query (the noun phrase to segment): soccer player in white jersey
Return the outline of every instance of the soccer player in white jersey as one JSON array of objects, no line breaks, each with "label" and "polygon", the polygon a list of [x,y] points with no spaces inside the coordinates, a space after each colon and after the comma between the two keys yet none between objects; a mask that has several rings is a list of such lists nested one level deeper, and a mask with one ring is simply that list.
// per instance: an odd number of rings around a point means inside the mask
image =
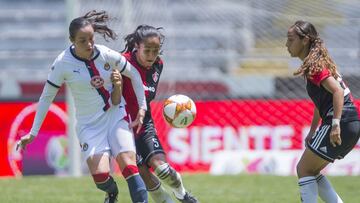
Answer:
[{"label": "soccer player in white jersey", "polygon": [[[49,107],[63,82],[68,85],[75,102],[77,126],[77,135],[79,139],[83,154],[86,159],[89,170],[98,189],[106,192],[105,202],[117,202],[118,189],[115,180],[109,175],[110,169],[109,161],[111,156],[115,158],[128,184],[131,198],[133,202],[141,203],[148,202],[146,188],[139,174],[136,164],[136,157],[134,140],[131,128],[137,126],[140,130],[147,107],[143,84],[137,69],[131,66],[122,55],[104,46],[94,44],[94,32],[101,33],[106,40],[106,36],[115,40],[116,34],[105,24],[109,18],[105,11],[100,12],[92,11],[81,17],[73,19],[69,27],[69,32],[72,45],[57,57],[51,68],[48,79],[38,103],[38,107],[30,133],[24,136],[19,140],[17,148],[25,149],[26,145],[32,142],[38,133]],[[137,97],[137,102],[140,107],[135,121],[129,127],[124,106],[124,100],[121,95],[122,89],[122,79],[120,73],[130,78]]]}]

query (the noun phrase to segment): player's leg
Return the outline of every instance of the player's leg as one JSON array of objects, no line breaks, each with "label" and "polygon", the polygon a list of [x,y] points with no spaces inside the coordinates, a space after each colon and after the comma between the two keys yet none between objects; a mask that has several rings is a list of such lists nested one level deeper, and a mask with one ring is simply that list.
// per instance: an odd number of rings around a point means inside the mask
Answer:
[{"label": "player's leg", "polygon": [[307,148],[304,152],[297,166],[298,184],[300,188],[300,194],[302,202],[307,203],[315,203],[317,202],[318,190],[318,185],[315,177],[328,163],[327,161],[321,158],[315,154],[310,150]]},{"label": "player's leg", "polygon": [[316,179],[318,187],[319,195],[324,202],[329,203],[343,203],[343,202],[332,186],[330,182],[324,175],[320,174],[316,176]]},{"label": "player's leg", "polygon": [[133,135],[129,129],[128,124],[125,120],[120,120],[111,131],[109,136],[108,141],[110,145],[112,154],[116,157],[116,160],[123,175],[127,182],[130,193],[131,198],[133,202],[147,203],[148,201],[147,193],[145,185],[142,179],[139,174],[138,168],[136,165],[136,160],[135,145]]},{"label": "player's leg", "polygon": [[144,183],[139,173],[138,166],[137,168],[136,163],[135,152],[131,151],[126,151],[128,152],[123,152],[119,153],[116,157],[116,160],[125,179],[126,179],[130,193],[132,201],[137,203],[139,202],[143,203],[148,202],[148,200],[146,188]]},{"label": "player's leg", "polygon": [[160,181],[149,169],[146,165],[142,164],[138,164],[139,171],[141,176],[144,181],[148,191],[151,197],[155,203],[174,203],[174,202],[169,194],[166,190],[162,185]]},{"label": "player's leg", "polygon": [[107,122],[106,118],[108,117],[104,116],[92,123],[83,125],[79,124],[77,126],[77,135],[81,146],[82,156],[86,159],[89,170],[98,189],[99,189],[107,193],[106,197],[105,202],[115,202],[118,194],[118,189],[113,177],[111,177],[109,173],[110,171],[110,147],[107,140],[107,134],[108,128],[106,124]]},{"label": "player's leg", "polygon": [[326,197],[331,193],[334,197],[338,196],[333,189],[330,184],[326,184],[326,178],[321,181],[317,181],[317,177],[322,169],[326,167],[329,163],[333,162],[338,156],[341,151],[343,146],[333,147],[330,142],[331,125],[324,123],[319,127],[319,129],[310,140],[306,143],[307,147],[302,156],[299,162],[297,167],[297,171],[299,179],[299,183],[301,196],[304,202],[316,202],[318,193],[321,198],[330,199]]},{"label": "player's leg", "polygon": [[[327,156],[332,157],[342,158],[346,156],[353,148],[358,141],[360,134],[360,121],[353,121],[351,122],[341,122],[341,132],[342,144],[334,148],[330,146],[328,142],[324,143],[323,146],[328,146],[326,152],[322,152]],[[327,203],[341,203],[343,202],[332,186],[329,180],[322,174],[317,174],[316,178],[318,185],[319,194],[322,200]],[[326,149],[322,147],[318,149]]]},{"label": "player's leg", "polygon": [[190,203],[197,202],[196,198],[194,197],[189,193],[185,190],[181,176],[181,175],[166,162],[166,158],[165,154],[161,153],[160,153],[153,155],[148,162],[148,166],[149,165],[154,169],[155,173],[160,179],[163,182],[172,188],[173,191],[176,198],[180,201],[186,203]]},{"label": "player's leg", "polygon": [[145,129],[144,131],[145,133],[139,136],[136,140],[137,152],[144,158],[143,162],[147,164],[147,166],[152,168],[157,176],[160,180],[171,188],[174,193],[176,198],[182,202],[188,203],[197,202],[196,198],[192,197],[185,189],[182,180],[181,175],[176,171],[167,163],[165,153],[159,139],[158,139],[155,128],[152,122],[150,121],[143,125]]},{"label": "player's leg", "polygon": [[118,193],[118,189],[116,183],[113,178],[113,177],[109,175],[110,169],[109,158],[110,158],[108,153],[103,153],[105,154],[96,154],[92,156],[87,159],[87,163],[89,170],[98,189],[99,189],[107,193],[107,198],[106,196],[105,202],[107,202],[111,203],[116,202],[116,200]]},{"label": "player's leg", "polygon": [[149,172],[149,166],[145,163],[145,159],[143,157],[147,158],[151,156],[151,154],[160,153],[164,153],[161,145],[157,142],[157,138],[153,139],[153,135],[155,135],[154,129],[152,125],[147,125],[143,125],[146,129],[143,134],[138,136],[135,141],[137,153],[137,163],[139,170],[141,176],[144,181],[148,191],[155,203],[173,203],[173,201],[170,194],[166,191],[161,182],[150,170]]}]

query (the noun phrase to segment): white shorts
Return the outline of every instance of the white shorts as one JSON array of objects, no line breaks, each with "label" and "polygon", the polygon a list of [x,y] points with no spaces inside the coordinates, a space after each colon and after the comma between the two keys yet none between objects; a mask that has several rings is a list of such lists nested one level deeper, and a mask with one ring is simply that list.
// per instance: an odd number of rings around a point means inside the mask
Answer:
[{"label": "white shorts", "polygon": [[83,158],[87,159],[92,156],[96,154],[107,154],[116,158],[119,153],[127,151],[131,151],[136,152],[133,134],[129,128],[129,124],[124,118],[124,113],[118,109],[120,107],[116,106],[115,107],[111,107],[108,111],[96,120],[90,123],[84,124],[79,124],[77,127],[77,134],[80,144]]}]

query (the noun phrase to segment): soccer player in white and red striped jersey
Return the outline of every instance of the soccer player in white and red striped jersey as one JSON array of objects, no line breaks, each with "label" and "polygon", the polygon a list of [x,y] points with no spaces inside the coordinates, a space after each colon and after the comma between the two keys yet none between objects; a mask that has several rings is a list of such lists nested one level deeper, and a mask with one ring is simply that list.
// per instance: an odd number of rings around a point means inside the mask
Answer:
[{"label": "soccer player in white and red striped jersey", "polygon": [[[359,114],[354,104],[349,88],[346,86],[333,61],[330,57],[314,26],[310,23],[305,21],[298,21],[288,29],[286,46],[291,56],[300,58],[303,62],[299,69],[293,74],[303,76],[306,81],[306,89],[315,106],[310,131],[306,139],[306,148],[297,166],[297,172],[299,180],[300,193],[302,202],[309,203],[316,203],[318,194],[325,203],[341,203],[343,202],[330,183],[327,178],[320,173],[328,164],[333,162],[337,159],[341,159],[353,149],[359,139],[360,133],[360,123]],[[318,129],[320,120],[322,121]]]},{"label": "soccer player in white and red striped jersey", "polygon": [[[133,33],[127,35],[125,38],[126,45],[123,54],[130,63],[139,71],[144,85],[147,104],[147,109],[141,129],[135,132],[135,141],[138,157],[138,164],[141,175],[153,200],[157,203],[172,203],[173,201],[170,196],[162,186],[160,180],[171,188],[176,198],[183,203],[194,203],[198,202],[196,198],[186,191],[183,184],[181,176],[177,171],[170,166],[166,159],[166,155],[158,138],[151,113],[150,104],[155,97],[160,78],[163,68],[163,61],[159,56],[164,38],[163,34],[159,31],[162,29],[147,25],[139,25]],[[123,92],[126,103],[126,109],[133,119],[136,118],[136,113],[138,110],[132,84],[127,76],[123,76],[123,86],[127,91]],[[155,177],[149,170],[149,167],[153,169],[156,175]]]},{"label": "soccer player in white and red striped jersey", "polygon": [[[18,147],[25,149],[26,145],[32,142],[38,133],[49,107],[63,82],[69,87],[75,102],[77,126],[77,135],[79,139],[83,155],[86,159],[89,170],[98,189],[106,192],[105,202],[117,202],[118,188],[113,178],[110,174],[110,157],[115,158],[128,184],[131,198],[133,202],[148,203],[146,187],[139,174],[136,164],[136,153],[134,139],[131,128],[136,126],[141,127],[147,106],[140,74],[126,59],[117,52],[94,42],[94,32],[100,33],[106,38],[116,39],[116,34],[105,24],[109,18],[105,11],[100,12],[92,11],[81,17],[73,19],[69,27],[69,34],[72,45],[61,53],[56,59],[51,68],[48,79],[38,103],[38,107],[30,133],[22,137],[18,143]],[[131,79],[131,83],[136,96],[136,102],[139,107],[135,121],[129,126],[126,116],[124,101],[121,97],[122,87],[122,74]]]}]

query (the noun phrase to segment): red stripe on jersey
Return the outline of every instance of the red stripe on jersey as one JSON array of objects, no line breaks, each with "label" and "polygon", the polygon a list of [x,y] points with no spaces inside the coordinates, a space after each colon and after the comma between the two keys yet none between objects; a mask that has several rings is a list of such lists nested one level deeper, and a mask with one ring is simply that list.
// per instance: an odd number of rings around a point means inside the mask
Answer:
[{"label": "red stripe on jersey", "polygon": [[[109,101],[110,95],[110,93],[103,87],[105,86],[101,86],[101,87],[96,89],[100,95],[102,97],[105,104],[105,106],[103,108],[104,111],[108,110],[110,107]],[[90,60],[92,61],[87,61],[86,64],[88,68],[91,78],[93,78],[95,76],[100,76],[99,72],[96,67],[94,61]]]}]

